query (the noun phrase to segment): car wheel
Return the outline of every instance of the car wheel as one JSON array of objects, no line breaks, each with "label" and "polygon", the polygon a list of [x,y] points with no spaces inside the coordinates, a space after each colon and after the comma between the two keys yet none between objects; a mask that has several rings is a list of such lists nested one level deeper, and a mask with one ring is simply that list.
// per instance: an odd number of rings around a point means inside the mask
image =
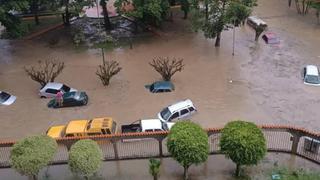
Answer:
[{"label": "car wheel", "polygon": [[86,100],[82,100],[82,104],[85,105],[89,102]]}]

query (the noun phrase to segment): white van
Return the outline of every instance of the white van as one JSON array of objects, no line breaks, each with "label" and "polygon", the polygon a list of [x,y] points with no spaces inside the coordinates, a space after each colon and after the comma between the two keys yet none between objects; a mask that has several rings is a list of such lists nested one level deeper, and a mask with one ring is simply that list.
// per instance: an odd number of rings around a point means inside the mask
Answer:
[{"label": "white van", "polygon": [[267,23],[265,22],[261,19],[256,16],[251,16],[247,18],[247,24],[251,26],[253,28],[257,28],[255,27],[262,26],[267,27]]},{"label": "white van", "polygon": [[158,117],[161,121],[166,122],[170,122],[177,119],[185,119],[189,117],[197,111],[192,102],[190,99],[186,99],[186,100],[178,102],[169,106],[165,108],[160,112],[158,113]]}]

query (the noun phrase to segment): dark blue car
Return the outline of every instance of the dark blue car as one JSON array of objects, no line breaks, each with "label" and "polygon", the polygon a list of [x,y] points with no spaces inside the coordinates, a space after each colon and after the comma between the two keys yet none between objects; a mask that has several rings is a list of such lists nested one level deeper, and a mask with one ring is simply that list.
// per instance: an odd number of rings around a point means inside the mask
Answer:
[{"label": "dark blue car", "polygon": [[170,92],[174,91],[174,85],[169,81],[158,81],[153,83],[149,85],[144,86],[152,93],[155,93]]},{"label": "dark blue car", "polygon": [[63,94],[63,99],[62,106],[59,105],[59,103],[57,103],[55,98],[49,101],[48,106],[50,108],[60,108],[64,107],[81,106],[86,105],[88,102],[88,97],[86,93],[84,92],[77,91],[75,92],[68,92]]}]

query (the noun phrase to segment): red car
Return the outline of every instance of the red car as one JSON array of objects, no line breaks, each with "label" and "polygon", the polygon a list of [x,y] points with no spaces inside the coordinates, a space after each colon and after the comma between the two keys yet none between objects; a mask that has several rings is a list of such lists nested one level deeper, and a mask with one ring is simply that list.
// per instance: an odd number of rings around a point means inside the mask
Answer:
[{"label": "red car", "polygon": [[268,44],[278,44],[280,43],[280,39],[279,38],[275,33],[271,32],[269,32],[265,33],[262,37],[262,39]]}]

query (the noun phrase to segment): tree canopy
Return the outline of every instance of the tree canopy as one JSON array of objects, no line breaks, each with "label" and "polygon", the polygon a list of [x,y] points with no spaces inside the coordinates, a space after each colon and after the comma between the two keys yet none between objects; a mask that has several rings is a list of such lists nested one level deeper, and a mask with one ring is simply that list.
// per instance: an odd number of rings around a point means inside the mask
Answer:
[{"label": "tree canopy", "polygon": [[40,136],[34,136],[26,138],[18,142],[13,146],[10,157],[10,161],[13,168],[23,175],[31,176],[35,179],[41,169],[45,167],[52,159],[57,149],[57,144],[55,140],[47,136],[42,135]]},{"label": "tree canopy", "polygon": [[189,167],[193,164],[199,164],[206,161],[208,157],[209,151],[208,137],[206,132],[198,125],[192,122],[188,121],[180,121],[175,124],[171,129],[168,136],[167,146],[168,150],[176,161],[181,164],[184,168],[184,179],[187,179],[187,171]]},{"label": "tree canopy", "polygon": [[266,141],[262,132],[254,123],[242,121],[234,121],[227,124],[222,131],[221,139],[220,141],[221,151],[237,165],[236,174],[238,177],[240,174],[240,165],[254,165],[258,163],[265,155],[267,150],[266,145]]},{"label": "tree canopy", "polygon": [[84,178],[88,178],[98,171],[101,166],[102,162],[102,158],[103,158],[101,149],[95,141],[88,139],[84,140],[80,140],[75,143],[71,148],[69,152],[69,166],[72,172],[76,174],[86,177]]}]

